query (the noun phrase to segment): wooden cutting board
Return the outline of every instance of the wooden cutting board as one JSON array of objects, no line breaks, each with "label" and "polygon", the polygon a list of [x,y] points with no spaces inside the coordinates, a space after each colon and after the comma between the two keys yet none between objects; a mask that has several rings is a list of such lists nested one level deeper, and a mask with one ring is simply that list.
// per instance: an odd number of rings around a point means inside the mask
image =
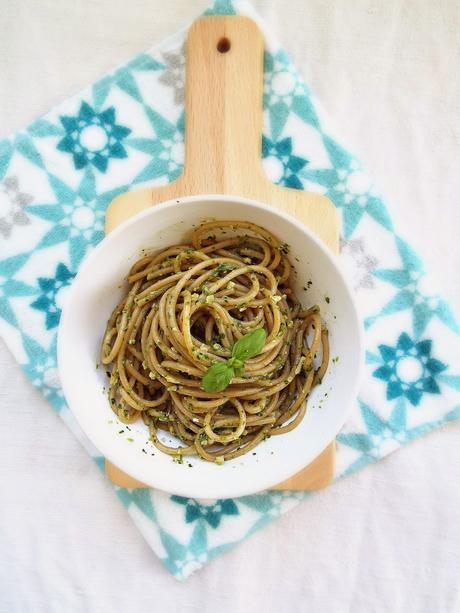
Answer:
[{"label": "wooden cutting board", "polygon": [[[208,16],[195,21],[188,34],[186,50],[185,133],[185,164],[183,174],[173,182],[164,186],[141,189],[118,196],[109,206],[106,213],[106,233],[110,231],[129,217],[146,208],[164,201],[196,194],[228,194],[251,198],[276,206],[294,215],[320,237],[334,252],[338,252],[339,236],[339,219],[336,209],[327,198],[319,194],[278,186],[269,181],[264,172],[261,160],[263,70],[263,37],[256,24],[248,18],[239,16]],[[274,488],[286,490],[313,490],[325,487],[334,477],[335,441],[333,441],[316,460],[296,475]],[[113,483],[130,488],[146,486],[106,461],[106,473]]]}]

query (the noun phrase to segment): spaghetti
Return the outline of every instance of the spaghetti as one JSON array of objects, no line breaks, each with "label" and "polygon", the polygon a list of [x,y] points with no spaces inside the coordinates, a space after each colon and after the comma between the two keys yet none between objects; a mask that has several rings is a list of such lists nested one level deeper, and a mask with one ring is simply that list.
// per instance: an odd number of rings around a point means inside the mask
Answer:
[{"label": "spaghetti", "polygon": [[[266,230],[250,222],[219,220],[203,223],[194,230],[191,243],[172,246],[157,253],[143,255],[132,267],[128,276],[129,291],[113,312],[108,322],[102,345],[102,361],[110,370],[109,402],[122,423],[131,423],[141,417],[149,428],[152,441],[159,450],[182,459],[183,455],[198,455],[205,460],[220,463],[247,453],[268,436],[282,434],[296,428],[306,413],[306,400],[312,388],[320,382],[328,366],[329,353],[327,329],[321,323],[319,306],[303,309],[291,286],[293,270],[287,255],[289,248]],[[246,361],[222,391],[205,391],[202,379],[213,364],[228,361],[237,341],[257,329],[265,330],[265,341],[260,352]],[[160,441],[157,434],[161,429],[180,439],[181,446],[171,447]]]}]

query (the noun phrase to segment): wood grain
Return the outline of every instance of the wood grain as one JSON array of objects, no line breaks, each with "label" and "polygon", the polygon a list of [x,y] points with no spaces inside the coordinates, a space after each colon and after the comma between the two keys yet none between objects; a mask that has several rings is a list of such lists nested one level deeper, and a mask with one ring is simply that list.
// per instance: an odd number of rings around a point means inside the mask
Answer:
[{"label": "wood grain", "polygon": [[[239,16],[214,16],[197,19],[190,29],[186,47],[185,140],[185,160],[183,173],[173,182],[163,186],[142,189],[122,194],[112,201],[106,212],[106,229],[107,233],[131,216],[150,206],[169,200],[197,194],[224,194],[248,197],[278,207],[295,216],[321,238],[334,252],[338,252],[339,220],[336,209],[328,199],[320,194],[278,186],[269,181],[263,170],[261,156],[263,69],[263,37],[255,23],[248,18]],[[323,488],[334,478],[335,442],[332,442],[313,463],[274,489],[310,490]],[[106,461],[106,473],[115,484],[125,487],[147,487]],[[220,41],[228,42],[229,48],[225,53],[219,52]]]}]

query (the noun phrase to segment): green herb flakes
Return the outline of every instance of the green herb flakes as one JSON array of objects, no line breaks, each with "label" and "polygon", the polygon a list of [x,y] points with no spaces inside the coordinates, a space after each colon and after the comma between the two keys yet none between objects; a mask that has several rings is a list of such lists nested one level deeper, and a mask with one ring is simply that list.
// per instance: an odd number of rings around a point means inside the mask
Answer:
[{"label": "green herb flakes", "polygon": [[279,250],[282,254],[286,255],[289,254],[290,250],[290,245],[287,243],[285,242],[280,245]]}]

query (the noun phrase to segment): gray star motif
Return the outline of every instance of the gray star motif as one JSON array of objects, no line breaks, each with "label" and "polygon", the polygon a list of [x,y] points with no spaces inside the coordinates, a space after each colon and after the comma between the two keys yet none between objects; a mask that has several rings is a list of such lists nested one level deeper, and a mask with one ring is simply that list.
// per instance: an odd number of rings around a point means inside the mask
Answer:
[{"label": "gray star motif", "polygon": [[349,254],[354,261],[356,271],[354,281],[354,289],[360,289],[361,288],[370,289],[374,288],[374,280],[371,273],[378,266],[378,259],[366,253],[363,237],[356,238],[348,240],[340,239],[340,249],[341,253]]},{"label": "gray star motif", "polygon": [[183,45],[178,53],[170,52],[166,52],[162,54],[166,69],[160,77],[159,81],[168,87],[171,87],[174,91],[174,103],[178,105],[182,104],[184,99],[185,73],[185,46]]},{"label": "gray star motif", "polygon": [[31,195],[21,192],[18,181],[16,176],[11,175],[0,182],[0,232],[4,238],[8,238],[14,225],[25,225],[30,224],[30,219],[23,209],[34,200]]}]

